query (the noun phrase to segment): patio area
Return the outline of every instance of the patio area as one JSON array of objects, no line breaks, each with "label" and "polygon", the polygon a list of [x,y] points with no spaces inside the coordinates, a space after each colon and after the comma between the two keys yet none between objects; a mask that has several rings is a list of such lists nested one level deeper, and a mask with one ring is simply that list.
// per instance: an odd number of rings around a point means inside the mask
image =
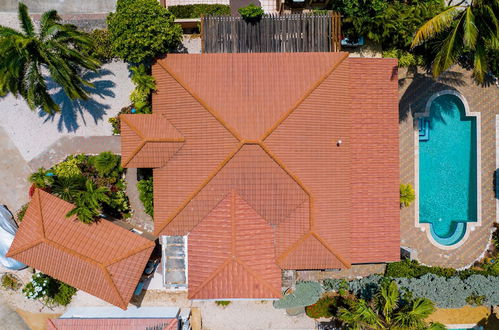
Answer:
[{"label": "patio area", "polygon": [[407,74],[404,70],[400,70],[399,77],[399,85],[400,101],[399,105],[400,117],[400,149],[401,183],[410,183],[414,188],[416,175],[415,166],[415,137],[414,114],[423,111],[429,98],[437,92],[445,90],[457,91],[465,98],[472,112],[480,112],[481,140],[481,168],[478,169],[481,173],[481,225],[475,227],[460,247],[449,250],[441,249],[431,243],[426,233],[415,227],[415,202],[409,207],[401,208],[401,245],[417,251],[417,258],[422,264],[459,268],[469,266],[482,256],[484,252],[488,249],[493,225],[497,218],[493,184],[493,177],[496,166],[496,117],[499,113],[499,89],[493,84],[487,87],[479,87],[472,82],[470,73],[456,67],[454,71],[448,72],[438,81],[421,72]]}]

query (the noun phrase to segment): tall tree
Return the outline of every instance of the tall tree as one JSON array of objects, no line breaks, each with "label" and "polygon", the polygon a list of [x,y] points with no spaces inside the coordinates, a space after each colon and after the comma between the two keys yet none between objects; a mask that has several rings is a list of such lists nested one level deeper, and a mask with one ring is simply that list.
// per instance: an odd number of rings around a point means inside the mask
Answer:
[{"label": "tall tree", "polygon": [[100,61],[90,56],[83,56],[80,51],[92,47],[92,41],[87,34],[79,31],[72,25],[60,23],[60,18],[55,10],[45,12],[41,17],[38,31],[29,15],[26,5],[20,2],[18,11],[21,31],[0,25],[0,95],[4,95],[10,92],[25,99],[32,110],[41,107],[45,112],[50,113],[61,110],[59,106],[54,100],[49,93],[44,73],[48,73],[51,79],[64,90],[68,97],[72,99],[88,99],[89,95],[84,86],[92,87],[91,83],[81,77],[82,69],[96,71],[100,66]]},{"label": "tall tree", "polygon": [[338,318],[345,324],[348,329],[386,329],[409,330],[441,330],[446,328],[437,322],[429,324],[424,321],[435,309],[433,304],[430,300],[423,298],[412,299],[410,295],[401,299],[397,285],[394,281],[382,283],[380,290],[371,303],[364,300],[360,299],[351,304],[349,308],[340,308]]},{"label": "tall tree", "polygon": [[461,56],[467,56],[471,58],[474,79],[482,84],[491,66],[487,54],[492,53],[496,55],[499,48],[499,0],[471,0],[450,7],[429,20],[417,31],[412,43],[413,48],[431,39],[442,38],[432,65],[433,76],[437,77],[443,72],[459,61]]}]

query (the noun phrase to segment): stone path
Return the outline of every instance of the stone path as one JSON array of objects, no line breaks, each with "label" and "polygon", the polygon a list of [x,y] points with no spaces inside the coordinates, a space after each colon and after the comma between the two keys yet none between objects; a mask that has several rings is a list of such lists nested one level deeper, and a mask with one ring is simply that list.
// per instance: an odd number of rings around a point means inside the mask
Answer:
[{"label": "stone path", "polygon": [[443,90],[456,90],[464,96],[473,112],[481,112],[481,170],[482,178],[481,186],[482,198],[482,225],[473,230],[462,246],[452,250],[443,250],[430,243],[426,233],[415,227],[415,209],[414,204],[401,210],[401,245],[417,250],[418,260],[425,264],[459,268],[468,266],[481,257],[481,256],[489,246],[492,228],[496,218],[496,203],[493,190],[493,173],[496,167],[496,123],[495,119],[499,111],[499,89],[493,85],[489,87],[480,87],[473,84],[469,72],[456,68],[455,71],[449,72],[438,81],[434,80],[426,74],[406,75],[402,69],[399,75],[400,109],[400,151],[401,183],[415,184],[415,146],[413,113],[422,111],[427,101],[435,92]]},{"label": "stone path", "polygon": [[139,198],[139,193],[137,187],[137,169],[133,168],[127,168],[126,171],[126,175],[127,187],[126,192],[129,198],[131,208],[133,212],[132,218],[125,220],[129,223],[136,227],[139,227],[149,232],[153,232],[154,226],[152,217],[145,213],[143,205]]}]

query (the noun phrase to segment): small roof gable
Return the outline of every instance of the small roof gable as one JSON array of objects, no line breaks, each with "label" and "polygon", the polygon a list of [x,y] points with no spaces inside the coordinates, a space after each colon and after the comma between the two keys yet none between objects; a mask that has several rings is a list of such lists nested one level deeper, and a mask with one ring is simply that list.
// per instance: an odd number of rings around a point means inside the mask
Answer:
[{"label": "small roof gable", "polygon": [[188,253],[189,281],[189,299],[226,299],[249,298],[260,299],[281,297],[281,270],[275,263],[275,258],[272,227],[256,213],[254,209],[235,192],[231,192],[211,211],[189,235]]},{"label": "small roof gable", "polygon": [[7,255],[59,280],[93,295],[125,310],[154,247],[154,242],[133,233],[108,221],[104,220],[89,225],[79,222],[74,215],[66,219],[66,215],[74,206],[67,202],[37,188],[34,194],[21,224]]},{"label": "small roof gable", "polygon": [[120,116],[121,127],[122,149],[122,167],[145,168],[154,168],[164,166],[169,159],[179,150],[185,140],[182,135],[163,115],[149,114],[125,114]]}]

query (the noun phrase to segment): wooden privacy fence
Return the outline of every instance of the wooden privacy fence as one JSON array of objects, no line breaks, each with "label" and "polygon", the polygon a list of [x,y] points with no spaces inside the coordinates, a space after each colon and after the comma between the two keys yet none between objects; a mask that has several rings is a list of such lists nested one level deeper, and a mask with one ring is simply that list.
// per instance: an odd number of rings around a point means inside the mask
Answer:
[{"label": "wooden privacy fence", "polygon": [[340,14],[333,12],[325,14],[290,14],[282,15],[276,14],[264,15],[258,22],[248,22],[240,17],[226,16],[214,16],[202,17],[201,22],[202,53],[243,53],[266,52],[333,52],[340,51],[341,32],[340,27]]}]

